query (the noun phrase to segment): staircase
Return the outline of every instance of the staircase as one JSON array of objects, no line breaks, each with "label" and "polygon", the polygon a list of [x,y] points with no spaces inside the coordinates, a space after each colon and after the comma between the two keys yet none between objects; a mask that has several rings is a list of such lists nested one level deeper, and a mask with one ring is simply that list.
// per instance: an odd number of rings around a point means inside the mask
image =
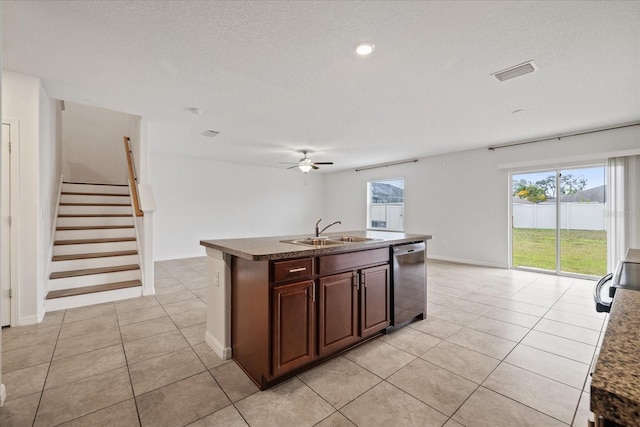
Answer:
[{"label": "staircase", "polygon": [[53,252],[51,273],[48,282],[48,291],[45,302],[46,312],[140,296],[142,292],[140,262],[129,189],[128,185],[89,184],[65,182],[62,185]]}]

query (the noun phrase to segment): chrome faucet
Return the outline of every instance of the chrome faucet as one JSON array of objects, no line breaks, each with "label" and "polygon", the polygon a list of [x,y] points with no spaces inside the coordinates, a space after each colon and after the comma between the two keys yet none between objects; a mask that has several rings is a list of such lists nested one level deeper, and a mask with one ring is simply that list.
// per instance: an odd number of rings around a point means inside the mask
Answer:
[{"label": "chrome faucet", "polygon": [[341,224],[341,221],[337,221],[325,227],[321,230],[319,230],[319,225],[322,220],[322,218],[318,220],[315,227],[315,237],[319,237],[322,232],[323,232],[330,227],[337,224]]}]

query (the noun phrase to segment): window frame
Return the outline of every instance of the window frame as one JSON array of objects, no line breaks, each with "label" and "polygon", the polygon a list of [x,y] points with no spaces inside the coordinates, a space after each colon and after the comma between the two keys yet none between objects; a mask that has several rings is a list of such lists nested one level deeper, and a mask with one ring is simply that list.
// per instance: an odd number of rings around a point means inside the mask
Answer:
[{"label": "window frame", "polygon": [[[405,199],[406,199],[405,190],[405,177],[399,177],[397,178],[371,179],[367,181],[366,192],[366,230],[375,231],[405,232],[405,208],[406,204]],[[400,222],[400,228],[380,227],[372,227],[371,224],[372,221],[371,216],[371,206],[374,205],[371,201],[372,197],[371,190],[372,183],[381,183],[398,182],[399,180],[402,184],[402,189],[403,191],[401,203],[388,203],[383,205],[401,205]],[[387,213],[384,218],[388,218]]]}]

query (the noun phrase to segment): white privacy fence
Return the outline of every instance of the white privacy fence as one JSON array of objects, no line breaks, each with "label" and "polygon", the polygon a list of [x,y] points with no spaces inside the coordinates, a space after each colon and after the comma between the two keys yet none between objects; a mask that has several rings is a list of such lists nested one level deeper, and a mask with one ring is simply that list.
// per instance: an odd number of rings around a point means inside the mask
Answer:
[{"label": "white privacy fence", "polygon": [[403,216],[404,204],[370,204],[369,219],[369,227],[393,230],[403,230]]},{"label": "white privacy fence", "polygon": [[[560,208],[560,229],[587,230],[606,230],[606,204],[602,203],[561,203]],[[513,204],[513,228],[520,228],[555,229],[556,221],[556,208],[555,204]]]}]

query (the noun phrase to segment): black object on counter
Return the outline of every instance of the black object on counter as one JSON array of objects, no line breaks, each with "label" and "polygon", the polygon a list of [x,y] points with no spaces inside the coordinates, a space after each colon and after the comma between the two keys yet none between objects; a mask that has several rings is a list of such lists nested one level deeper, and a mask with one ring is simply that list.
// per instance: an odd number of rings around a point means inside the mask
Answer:
[{"label": "black object on counter", "polygon": [[601,297],[604,286],[611,282],[608,293],[610,298],[613,299],[617,288],[623,288],[633,290],[640,290],[640,263],[625,261],[619,262],[615,273],[609,273],[600,279],[594,288],[594,299],[596,303],[596,312],[609,312],[613,300],[605,300]]}]

